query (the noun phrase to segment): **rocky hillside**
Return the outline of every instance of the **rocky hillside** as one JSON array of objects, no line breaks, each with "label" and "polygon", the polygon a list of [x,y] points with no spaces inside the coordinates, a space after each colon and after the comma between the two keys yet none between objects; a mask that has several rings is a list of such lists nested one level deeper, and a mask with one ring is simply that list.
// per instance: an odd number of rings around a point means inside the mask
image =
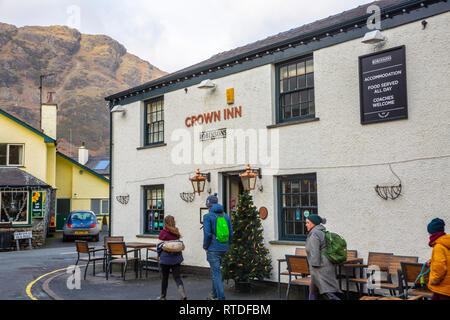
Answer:
[{"label": "rocky hillside", "polygon": [[41,74],[55,73],[56,75],[44,79],[43,99],[45,103],[49,91],[55,92],[54,100],[58,105],[58,149],[67,154],[76,155],[78,146],[85,141],[91,155],[107,155],[109,148],[109,111],[104,97],[154,79],[166,74],[149,63],[127,52],[125,47],[108,36],[82,34],[76,30],[63,26],[39,27],[24,27],[18,28],[12,25],[0,23],[0,107],[33,126],[39,129],[39,79]]}]

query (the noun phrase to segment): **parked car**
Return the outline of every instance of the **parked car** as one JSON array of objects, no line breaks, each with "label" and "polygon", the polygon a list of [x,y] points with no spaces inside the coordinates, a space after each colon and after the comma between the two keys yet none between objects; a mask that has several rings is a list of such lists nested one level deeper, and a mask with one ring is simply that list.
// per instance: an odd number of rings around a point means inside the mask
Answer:
[{"label": "parked car", "polygon": [[100,228],[97,222],[97,218],[93,211],[72,211],[69,215],[64,226],[63,233],[63,241],[67,241],[70,237],[71,240],[76,238],[81,239],[90,238],[95,241],[99,241]]}]

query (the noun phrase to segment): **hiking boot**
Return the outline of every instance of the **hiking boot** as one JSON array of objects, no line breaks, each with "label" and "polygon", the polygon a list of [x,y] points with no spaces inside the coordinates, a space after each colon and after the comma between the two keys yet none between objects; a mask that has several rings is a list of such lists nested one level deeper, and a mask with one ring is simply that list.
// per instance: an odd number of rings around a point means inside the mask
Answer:
[{"label": "hiking boot", "polygon": [[187,300],[187,298],[184,290],[184,286],[183,285],[179,285],[177,289],[181,297],[181,300]]}]

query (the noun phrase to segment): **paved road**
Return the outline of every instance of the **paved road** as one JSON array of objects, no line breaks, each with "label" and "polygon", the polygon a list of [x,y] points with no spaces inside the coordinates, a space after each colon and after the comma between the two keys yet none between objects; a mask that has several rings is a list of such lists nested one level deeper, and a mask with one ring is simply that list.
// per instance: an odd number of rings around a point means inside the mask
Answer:
[{"label": "paved road", "polygon": [[[27,286],[39,277],[55,270],[67,267],[74,264],[77,256],[74,243],[73,241],[67,242],[62,242],[61,233],[56,233],[53,238],[48,238],[45,248],[39,249],[4,252],[0,252],[0,300],[5,300],[30,299],[26,292]],[[31,293],[36,299],[50,299],[41,289],[42,280],[33,285]],[[99,242],[90,242],[90,246],[100,246],[106,233],[103,234]]]}]

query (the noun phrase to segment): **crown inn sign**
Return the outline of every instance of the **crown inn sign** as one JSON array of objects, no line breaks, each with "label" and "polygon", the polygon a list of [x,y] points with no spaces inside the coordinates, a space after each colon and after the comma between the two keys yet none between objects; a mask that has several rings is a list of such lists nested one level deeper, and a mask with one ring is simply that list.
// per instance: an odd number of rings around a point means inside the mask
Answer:
[{"label": "crown inn sign", "polygon": [[[186,127],[189,127],[197,125],[207,124],[224,120],[228,120],[237,118],[242,116],[242,106],[237,107],[236,106],[223,109],[223,113],[220,109],[216,111],[195,115],[190,116],[185,119],[185,123]],[[222,114],[224,115],[222,119]]]}]

